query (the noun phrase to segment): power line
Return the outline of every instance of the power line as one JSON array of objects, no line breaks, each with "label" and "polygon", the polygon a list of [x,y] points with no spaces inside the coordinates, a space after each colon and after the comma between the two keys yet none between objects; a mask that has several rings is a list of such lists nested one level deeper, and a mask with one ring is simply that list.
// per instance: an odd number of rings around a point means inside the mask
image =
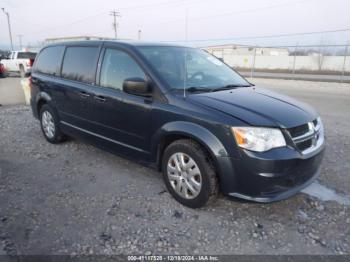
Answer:
[{"label": "power line", "polygon": [[177,4],[179,3],[183,3],[187,1],[185,0],[177,0],[175,1],[171,1],[160,3],[147,4],[143,5],[138,5],[126,7],[122,7],[119,9],[124,10],[130,10],[143,8],[152,7],[167,5]]},{"label": "power line", "polygon": [[105,13],[107,12],[103,12],[90,16],[85,17],[71,22],[66,24],[62,24],[57,26],[51,27],[46,27],[46,29],[45,29],[31,33],[29,34],[33,35],[41,33],[55,29],[65,27],[70,27],[72,25],[82,22],[86,20],[90,20],[99,16],[107,14]]},{"label": "power line", "polygon": [[[306,2],[315,1],[313,0],[299,0],[297,1],[291,1],[283,3],[271,5],[266,6],[243,10],[230,12],[221,13],[207,16],[199,17],[189,17],[188,20],[191,21],[205,20],[219,18],[226,16],[237,15],[263,10],[276,8],[283,7],[291,5],[302,4]],[[170,20],[162,22],[157,21],[148,23],[146,22],[147,25],[154,24],[164,24],[175,23],[181,21],[183,21],[183,19],[172,19],[174,20]]]},{"label": "power line", "polygon": [[209,19],[213,18],[226,16],[243,14],[253,12],[269,9],[271,9],[288,6],[291,5],[299,4],[307,2],[313,1],[315,0],[300,0],[298,1],[291,1],[284,3],[277,4],[266,6],[249,9],[238,11],[228,12],[219,14],[211,15],[203,17],[194,18],[191,20],[198,20]]},{"label": "power line", "polygon": [[[210,19],[221,18],[227,16],[244,14],[259,11],[268,9],[272,9],[292,5],[301,4],[306,2],[315,1],[313,0],[301,0],[297,1],[291,1],[284,3],[271,5],[260,7],[249,9],[244,10],[236,11],[221,13],[199,17],[194,17],[188,19],[191,21],[207,20]],[[182,21],[182,19],[173,19],[175,20],[171,20],[164,22],[161,23],[163,24],[174,23],[180,21]]]},{"label": "power line", "polygon": [[[93,15],[84,17],[76,20],[69,23],[63,24],[57,26],[49,27],[45,27],[47,28],[33,33],[30,33],[31,35],[49,31],[50,30],[64,27],[68,27],[75,24],[88,20],[90,20],[99,16],[105,15],[107,11],[105,11]],[[124,7],[119,8],[123,10],[128,10],[140,8],[144,8],[158,6],[167,5],[177,3],[182,3],[186,0],[177,0],[175,1],[170,1],[161,3],[145,5],[136,6]]]},{"label": "power line", "polygon": [[[190,42],[199,42],[218,41],[238,40],[261,39],[266,38],[275,38],[292,36],[309,35],[326,33],[330,33],[345,32],[350,31],[350,28],[344,28],[346,29],[327,30],[323,31],[303,32],[284,34],[269,35],[251,36],[239,37],[223,38],[209,39],[205,39],[187,40]],[[171,43],[180,42],[185,42],[185,40],[179,40],[175,41],[160,41],[163,42],[173,42]]]}]

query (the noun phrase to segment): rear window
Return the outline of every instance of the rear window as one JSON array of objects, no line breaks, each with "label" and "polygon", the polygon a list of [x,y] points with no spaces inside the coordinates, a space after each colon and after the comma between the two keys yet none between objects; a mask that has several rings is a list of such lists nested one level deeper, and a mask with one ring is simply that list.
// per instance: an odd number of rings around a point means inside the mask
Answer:
[{"label": "rear window", "polygon": [[17,56],[18,59],[35,59],[36,55],[36,53],[32,52],[19,52]]},{"label": "rear window", "polygon": [[77,81],[88,83],[94,83],[97,63],[99,52],[99,47],[68,47],[66,50],[63,63],[62,72],[62,77],[72,80]]},{"label": "rear window", "polygon": [[60,67],[63,54],[64,50],[64,46],[55,46],[51,47],[48,47],[42,50],[38,56],[36,63],[35,70],[37,72],[45,74],[54,75],[59,75]]}]

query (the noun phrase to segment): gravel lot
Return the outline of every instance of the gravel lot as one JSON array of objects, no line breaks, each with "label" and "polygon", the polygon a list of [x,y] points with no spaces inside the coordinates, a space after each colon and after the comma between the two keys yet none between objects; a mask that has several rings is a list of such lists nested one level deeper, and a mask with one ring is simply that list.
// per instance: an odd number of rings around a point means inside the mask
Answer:
[{"label": "gravel lot", "polygon": [[[327,129],[327,151],[318,183],[311,186],[318,197],[303,193],[284,201],[271,204],[260,204],[244,202],[221,196],[215,204],[198,210],[191,210],[177,203],[165,190],[161,175],[157,172],[78,141],[71,141],[58,145],[52,145],[46,142],[41,133],[38,121],[33,118],[29,107],[21,105],[0,106],[0,254],[189,254],[350,254],[350,206],[348,202],[350,194],[350,113],[350,85],[342,84],[279,80],[255,79],[255,83],[295,97],[312,105],[321,113]],[[17,78],[0,79],[0,92],[12,81],[20,82]],[[324,201],[327,197],[344,201]]]}]

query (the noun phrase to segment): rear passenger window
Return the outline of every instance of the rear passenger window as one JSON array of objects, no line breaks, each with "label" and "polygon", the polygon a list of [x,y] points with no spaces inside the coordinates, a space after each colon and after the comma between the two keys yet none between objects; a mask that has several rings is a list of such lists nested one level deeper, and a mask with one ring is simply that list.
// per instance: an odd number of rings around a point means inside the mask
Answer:
[{"label": "rear passenger window", "polygon": [[17,56],[18,59],[35,59],[36,53],[32,52],[19,52]]},{"label": "rear passenger window", "polygon": [[122,51],[114,49],[106,49],[102,65],[100,80],[100,85],[106,87],[122,90],[123,83],[125,79],[130,78],[140,78],[145,79],[145,75],[143,71],[137,63],[126,53]]},{"label": "rear passenger window", "polygon": [[51,47],[48,47],[42,50],[39,55],[36,62],[35,71],[41,73],[51,75],[59,75],[60,67],[64,50],[64,46],[55,46]]},{"label": "rear passenger window", "polygon": [[64,56],[62,71],[62,77],[68,79],[88,83],[94,83],[95,77],[96,68],[99,52],[99,47],[68,47]]}]

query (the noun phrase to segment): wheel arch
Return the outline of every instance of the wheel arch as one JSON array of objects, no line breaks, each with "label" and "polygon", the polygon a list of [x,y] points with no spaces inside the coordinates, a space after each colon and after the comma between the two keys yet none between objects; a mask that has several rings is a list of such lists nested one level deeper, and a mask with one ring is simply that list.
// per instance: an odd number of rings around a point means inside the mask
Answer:
[{"label": "wheel arch", "polygon": [[161,170],[161,162],[164,151],[168,145],[177,140],[182,139],[190,139],[195,141],[203,147],[209,154],[217,171],[219,171],[217,158],[222,157],[229,156],[225,148],[218,138],[206,128],[197,124],[189,122],[181,121],[175,121],[177,122],[166,123],[155,135],[153,140],[152,148],[152,152],[156,159],[158,170]]},{"label": "wheel arch", "polygon": [[48,93],[44,92],[39,92],[36,97],[35,102],[36,100],[35,106],[36,104],[36,109],[38,117],[40,117],[40,111],[41,107],[45,104],[47,104],[52,100],[50,95]]}]

